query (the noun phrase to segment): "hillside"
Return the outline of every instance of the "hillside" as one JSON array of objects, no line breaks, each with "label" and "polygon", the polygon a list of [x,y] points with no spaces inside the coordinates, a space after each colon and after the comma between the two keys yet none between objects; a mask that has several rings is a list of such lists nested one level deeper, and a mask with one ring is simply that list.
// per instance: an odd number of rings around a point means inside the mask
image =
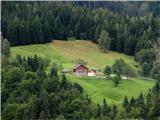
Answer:
[{"label": "hillside", "polygon": [[25,56],[37,54],[39,56],[47,58],[54,62],[59,63],[61,63],[64,67],[68,68],[72,68],[74,64],[73,61],[79,58],[84,60],[87,61],[87,66],[93,68],[103,69],[106,65],[112,65],[115,60],[120,58],[124,59],[126,63],[130,64],[133,68],[136,68],[137,64],[134,60],[134,58],[126,55],[122,53],[113,52],[111,51],[107,53],[102,53],[97,45],[89,41],[78,40],[72,41],[63,41],[55,40],[51,43],[47,44],[41,44],[24,46],[12,47],[11,50],[13,58],[16,54],[20,54],[23,52],[22,56],[23,55]]},{"label": "hillside", "polygon": [[149,88],[151,88],[154,84],[154,82],[153,81],[149,81],[141,80],[137,78],[132,80],[122,81],[122,83],[118,86],[120,87],[114,87],[113,81],[109,80],[100,79],[96,78],[77,78],[73,76],[68,76],[69,80],[73,81],[71,82],[76,82],[83,86],[84,89],[86,94],[90,95],[94,103],[95,102],[102,103],[103,99],[106,98],[107,102],[110,104],[119,104],[123,101],[124,97],[124,96],[128,96],[128,98],[131,98],[133,96],[137,98],[141,91],[146,97],[146,93],[147,93]]},{"label": "hillside", "polygon": [[28,1],[16,1],[12,2],[8,1],[2,1],[1,4],[1,55],[1,108],[1,118],[4,120],[76,120],[128,120],[132,119],[139,120],[160,120],[160,38],[160,1],[151,2],[147,1],[57,1],[36,1],[32,2]]},{"label": "hillside", "polygon": [[[129,64],[133,67],[136,68],[137,64],[134,60],[133,57],[128,56],[121,53],[113,52],[111,51],[107,53],[102,53],[97,45],[88,41],[79,40],[73,41],[60,41],[56,40],[51,43],[45,44],[41,44],[24,46],[12,47],[11,50],[11,54],[12,58],[16,56],[17,54],[21,54],[22,56],[37,55],[50,60],[53,63],[62,64],[64,68],[71,69],[73,68],[74,64],[72,61],[78,58],[80,58],[86,60],[88,64],[87,66],[91,69],[92,68],[98,68],[103,70],[104,66],[108,65],[112,65],[115,59],[122,58]],[[127,81],[123,81],[123,83],[117,88],[115,88],[112,81],[94,78],[80,78],[71,75],[67,76],[72,82],[76,82],[80,84],[84,88],[85,94],[89,94],[93,100],[93,101],[97,103],[97,102],[101,103],[104,97],[105,99],[105,96],[107,100],[110,104],[123,102],[122,101],[125,95],[130,96],[128,97],[135,96],[135,97],[141,92],[145,93],[149,90],[148,89],[152,87],[154,83],[153,81],[147,81],[138,79]]]}]

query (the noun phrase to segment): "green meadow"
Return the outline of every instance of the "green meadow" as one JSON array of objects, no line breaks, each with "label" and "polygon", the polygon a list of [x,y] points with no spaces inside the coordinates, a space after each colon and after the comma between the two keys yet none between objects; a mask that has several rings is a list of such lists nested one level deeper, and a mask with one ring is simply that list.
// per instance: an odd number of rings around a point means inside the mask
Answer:
[{"label": "green meadow", "polygon": [[102,53],[97,45],[89,41],[78,40],[72,41],[63,41],[53,40],[55,41],[47,44],[42,44],[30,45],[24,46],[12,47],[11,50],[12,57],[14,57],[18,54],[20,54],[23,56],[33,55],[37,54],[37,55],[45,58],[50,59],[51,62],[61,63],[65,68],[72,68],[74,64],[73,61],[80,58],[86,61],[89,68],[102,69],[107,65],[112,65],[116,59],[120,59],[120,58],[124,59],[126,63],[130,64],[133,68],[138,69],[138,64],[135,62],[133,57],[125,55],[126,54],[109,51],[108,53]]},{"label": "green meadow", "polygon": [[121,103],[124,98],[124,96],[126,96],[130,98],[133,96],[135,97],[139,97],[137,96],[142,92],[145,96],[148,91],[148,89],[152,87],[154,84],[154,82],[152,81],[141,80],[137,78],[136,79],[128,80],[124,80],[120,83],[118,87],[115,87],[112,80],[107,80],[99,78],[89,77],[83,78],[71,76],[69,74],[68,78],[73,82],[76,82],[83,86],[85,93],[86,94],[90,95],[91,99],[92,97],[93,102],[102,104],[104,98],[106,99],[109,104],[117,104]]},{"label": "green meadow", "polygon": [[[35,54],[48,60],[52,63],[54,63],[61,64],[64,68],[68,69],[72,69],[74,65],[73,61],[79,58],[84,60],[87,61],[87,67],[90,69],[99,69],[103,70],[106,65],[112,65],[116,59],[122,58],[127,63],[132,66],[135,70],[139,70],[138,65],[136,61],[134,61],[134,58],[121,53],[114,52],[110,51],[107,53],[102,53],[97,45],[88,41],[79,40],[69,41],[62,41],[54,40],[53,42],[46,44],[39,44],[22,46],[12,47],[11,50],[11,56],[12,58],[16,57],[17,54],[21,54],[21,56],[31,56],[35,55]],[[125,95],[129,97],[133,96],[136,97],[142,92],[142,93],[146,94],[150,87],[151,89],[155,81],[151,81],[142,80],[138,78],[131,80],[123,80],[121,84],[116,88],[111,80],[106,80],[98,78],[90,77],[83,78],[79,77],[76,77],[72,75],[67,75],[68,79],[72,82],[75,82],[80,84],[84,89],[84,94],[88,94],[92,99],[95,103],[102,103],[102,102],[105,97],[107,101],[109,104],[117,104],[121,103]]]}]

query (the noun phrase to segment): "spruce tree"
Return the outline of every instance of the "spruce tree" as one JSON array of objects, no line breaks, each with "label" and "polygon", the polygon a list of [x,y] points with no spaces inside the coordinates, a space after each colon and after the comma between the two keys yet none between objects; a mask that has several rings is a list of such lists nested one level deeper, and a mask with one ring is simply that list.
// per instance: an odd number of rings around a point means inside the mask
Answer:
[{"label": "spruce tree", "polygon": [[98,103],[97,105],[96,116],[96,118],[100,118],[101,116],[101,107]]},{"label": "spruce tree", "polygon": [[23,63],[23,59],[22,59],[21,55],[17,55],[16,58],[19,64],[22,64]]},{"label": "spruce tree", "polygon": [[65,30],[63,25],[59,16],[57,16],[56,20],[55,18],[54,32],[54,36],[56,39],[65,40],[66,38],[65,33],[64,29]]},{"label": "spruce tree", "polygon": [[46,74],[44,70],[43,64],[38,68],[37,72],[38,76],[42,79],[44,79],[46,76]]},{"label": "spruce tree", "polygon": [[103,116],[108,116],[110,111],[110,109],[106,102],[106,101],[105,97],[103,101],[102,112]]},{"label": "spruce tree", "polygon": [[100,35],[98,41],[100,48],[103,52],[108,52],[110,50],[111,44],[111,38],[109,36],[108,32],[107,32],[104,30],[102,30]]},{"label": "spruce tree", "polygon": [[111,109],[110,115],[110,119],[114,120],[116,116],[117,112],[117,106],[115,105],[113,105]]},{"label": "spruce tree", "polygon": [[135,103],[135,100],[133,96],[132,96],[130,100],[130,106],[133,107],[134,107]]},{"label": "spruce tree", "polygon": [[10,44],[7,39],[3,39],[5,40],[2,40],[2,44],[1,49],[2,55],[4,55],[8,57],[10,56]]},{"label": "spruce tree", "polygon": [[52,77],[57,77],[58,76],[57,71],[57,70],[54,66],[51,68],[50,75]]},{"label": "spruce tree", "polygon": [[67,89],[68,85],[67,79],[64,73],[63,72],[61,83],[61,88]]},{"label": "spruce tree", "polygon": [[142,66],[142,75],[144,76],[148,76],[150,73],[150,69],[151,69],[150,65],[146,62],[144,62]]},{"label": "spruce tree", "polygon": [[80,31],[81,33],[80,21],[78,21],[75,27],[75,31],[74,29],[75,33],[75,35],[77,39],[80,39]]},{"label": "spruce tree", "polygon": [[129,102],[127,97],[126,95],[123,102],[123,106],[127,113],[131,112],[130,111],[130,107]]},{"label": "spruce tree", "polygon": [[129,105],[128,99],[126,95],[123,102],[123,106],[124,108],[128,105]]},{"label": "spruce tree", "polygon": [[44,38],[47,42],[48,41],[53,38],[52,37],[51,29],[46,19],[44,26],[43,24],[43,28]]},{"label": "spruce tree", "polygon": [[141,93],[138,98],[137,101],[139,106],[143,106],[144,104],[144,98],[142,93]]},{"label": "spruce tree", "polygon": [[96,27],[95,34],[95,40],[99,40],[98,39],[101,33],[101,25],[99,25]]},{"label": "spruce tree", "polygon": [[12,46],[13,45],[20,45],[20,37],[19,39],[20,32],[19,27],[20,23],[18,17],[17,16],[15,17],[14,18],[8,26],[8,36],[9,34],[8,38]]},{"label": "spruce tree", "polygon": [[34,22],[34,29],[33,27],[32,35],[34,38],[35,43],[43,43],[44,37],[44,35],[42,31],[42,26],[41,21],[39,15],[36,15]]}]

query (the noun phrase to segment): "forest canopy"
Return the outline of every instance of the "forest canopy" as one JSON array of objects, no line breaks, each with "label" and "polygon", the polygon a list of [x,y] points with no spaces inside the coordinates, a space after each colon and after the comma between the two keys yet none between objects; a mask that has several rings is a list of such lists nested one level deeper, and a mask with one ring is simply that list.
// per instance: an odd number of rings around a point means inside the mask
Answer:
[{"label": "forest canopy", "polygon": [[85,7],[91,8],[93,9],[100,8],[104,8],[109,10],[115,13],[124,14],[122,15],[137,16],[145,16],[149,14],[150,13],[154,13],[158,15],[160,15],[160,5],[159,7],[160,2],[158,1],[124,1],[126,2],[122,1],[74,1],[73,3],[80,6]]}]

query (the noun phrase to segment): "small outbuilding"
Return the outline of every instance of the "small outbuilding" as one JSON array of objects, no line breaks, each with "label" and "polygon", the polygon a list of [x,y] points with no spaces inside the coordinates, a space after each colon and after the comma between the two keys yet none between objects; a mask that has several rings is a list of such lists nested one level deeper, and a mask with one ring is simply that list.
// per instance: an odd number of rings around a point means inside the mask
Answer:
[{"label": "small outbuilding", "polygon": [[97,74],[95,70],[92,70],[88,71],[88,76],[97,76]]},{"label": "small outbuilding", "polygon": [[68,73],[72,73],[72,70],[64,69],[60,72],[64,74]]},{"label": "small outbuilding", "polygon": [[82,64],[78,64],[74,67],[73,71],[74,75],[79,76],[87,76],[88,74],[88,68]]}]

